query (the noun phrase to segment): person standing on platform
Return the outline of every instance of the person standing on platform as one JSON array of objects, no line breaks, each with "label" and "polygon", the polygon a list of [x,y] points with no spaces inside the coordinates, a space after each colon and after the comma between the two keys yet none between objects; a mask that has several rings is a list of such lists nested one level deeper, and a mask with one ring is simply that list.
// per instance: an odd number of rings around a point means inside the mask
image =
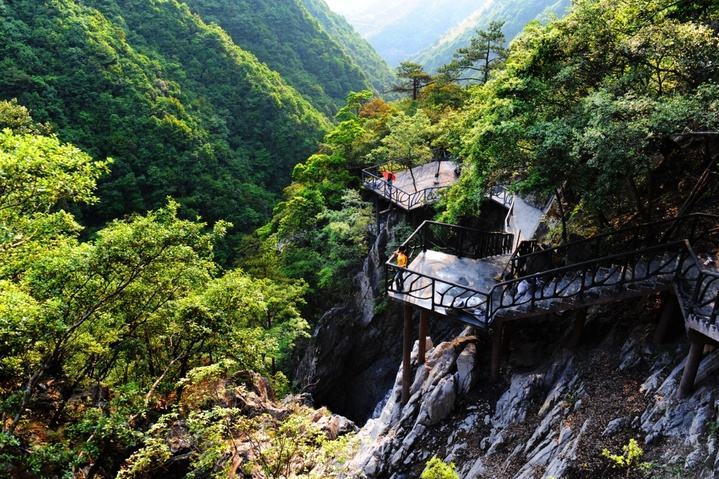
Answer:
[{"label": "person standing on platform", "polygon": [[402,268],[398,273],[396,277],[398,291],[401,292],[404,288],[405,271],[404,270],[408,265],[408,258],[405,246],[400,246],[396,252],[395,250],[396,262],[397,266]]}]

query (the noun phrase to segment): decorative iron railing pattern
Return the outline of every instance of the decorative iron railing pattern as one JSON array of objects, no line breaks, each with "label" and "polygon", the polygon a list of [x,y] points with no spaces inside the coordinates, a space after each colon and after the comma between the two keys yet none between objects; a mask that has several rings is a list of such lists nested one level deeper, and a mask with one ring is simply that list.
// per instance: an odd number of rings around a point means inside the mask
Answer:
[{"label": "decorative iron railing pattern", "polygon": [[620,229],[547,249],[540,249],[535,241],[531,247],[534,251],[513,256],[510,261],[508,271],[510,277],[526,276],[544,270],[598,258],[622,251],[634,251],[675,240],[687,239],[693,245],[707,249],[707,238],[713,237],[712,231],[717,228],[716,217],[699,213]]},{"label": "decorative iron railing pattern", "polygon": [[[519,317],[572,309],[583,305],[615,300],[624,296],[675,287],[692,319],[717,328],[719,334],[719,273],[703,267],[692,246],[693,241],[709,250],[719,224],[719,217],[705,214],[696,214],[624,229],[550,249],[537,251],[536,242],[522,242],[510,259],[506,273],[513,277],[497,284],[487,291],[481,291],[396,266],[392,258],[387,263],[387,292],[404,295],[427,302],[421,306],[434,310],[444,307],[445,313],[462,312],[471,315],[474,323],[488,328],[500,317],[515,316]],[[434,249],[455,255],[479,258],[508,253],[511,249],[512,236],[501,233],[486,233],[427,221],[404,243],[413,256],[428,249]],[[468,245],[473,241],[479,244],[474,249]],[[540,270],[525,275],[532,267]],[[396,280],[401,272],[405,282]]]},{"label": "decorative iron railing pattern", "polygon": [[[406,251],[409,266],[423,252],[430,250],[437,251],[460,257],[479,259],[511,253],[513,242],[513,235],[500,232],[489,232],[431,221],[424,221],[401,246]],[[428,308],[434,310],[438,308],[449,309],[474,309],[486,307],[488,297],[487,293],[467,286],[458,284],[416,271],[398,266],[395,261],[397,255],[393,255],[386,263],[385,277],[387,291],[420,302],[425,302]]]},{"label": "decorative iron railing pattern", "polygon": [[719,316],[719,272],[706,269],[687,240],[686,245],[686,254],[682,257],[677,282],[677,291],[682,297],[687,316],[706,325],[715,327],[719,326],[717,320]]},{"label": "decorative iron railing pattern", "polygon": [[439,200],[441,191],[450,186],[441,186],[425,188],[412,193],[407,192],[387,181],[382,175],[378,166],[362,169],[362,181],[364,188],[372,191],[395,204],[408,211],[423,206],[434,203]]},{"label": "decorative iron railing pattern", "polygon": [[635,286],[641,286],[659,289],[670,285],[677,271],[681,255],[684,251],[684,242],[674,242],[640,250],[618,254],[544,271],[495,285],[490,292],[490,303],[484,320],[488,322],[500,315],[524,314],[531,310],[538,313],[571,309],[578,303],[604,295],[617,296],[628,288]]}]

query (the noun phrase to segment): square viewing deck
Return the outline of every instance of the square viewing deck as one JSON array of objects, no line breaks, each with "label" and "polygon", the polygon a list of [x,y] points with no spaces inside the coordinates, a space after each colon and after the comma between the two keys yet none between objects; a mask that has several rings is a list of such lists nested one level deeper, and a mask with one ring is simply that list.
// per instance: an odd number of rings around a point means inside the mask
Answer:
[{"label": "square viewing deck", "polygon": [[487,232],[439,223],[425,221],[403,245],[409,260],[407,268],[401,268],[394,263],[395,256],[387,263],[387,294],[393,300],[407,303],[443,315],[459,315],[467,322],[481,324],[484,319],[488,296],[494,285],[500,282],[500,277],[508,262],[513,244],[513,234]]},{"label": "square viewing deck", "polygon": [[390,183],[383,176],[378,167],[368,168],[363,171],[363,184],[364,188],[377,194],[387,200],[407,211],[417,209],[436,202],[439,198],[439,192],[453,185],[458,181],[457,164],[451,161],[434,161],[423,165],[394,173],[395,179]]},{"label": "square viewing deck", "polygon": [[[509,254],[482,259],[465,258],[433,250],[428,250],[418,254],[409,266],[401,284],[396,277],[389,293],[390,298],[404,302],[445,315],[452,314],[452,309],[463,310],[469,313],[479,313],[484,309],[485,299],[484,293],[489,293],[495,284],[500,283],[499,279],[509,258]],[[434,299],[431,295],[434,281]]]}]

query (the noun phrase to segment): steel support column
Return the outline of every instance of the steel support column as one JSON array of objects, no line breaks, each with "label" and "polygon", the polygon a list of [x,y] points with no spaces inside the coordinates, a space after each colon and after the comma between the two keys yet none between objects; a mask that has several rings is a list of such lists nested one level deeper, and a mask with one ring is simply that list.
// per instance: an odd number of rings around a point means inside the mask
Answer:
[{"label": "steel support column", "polygon": [[405,302],[404,307],[403,345],[403,355],[402,388],[402,405],[406,404],[409,399],[409,395],[412,377],[411,376],[411,353],[413,340],[412,329],[412,323],[413,309],[411,304]]},{"label": "steel support column", "polygon": [[499,372],[502,358],[503,340],[504,324],[500,321],[498,321],[497,325],[492,334],[491,371],[491,379],[493,382],[499,380]]},{"label": "steel support column", "polygon": [[662,344],[666,339],[667,333],[673,320],[681,314],[678,301],[675,295],[671,292],[668,292],[663,295],[663,306],[659,321],[654,333],[653,340],[654,344]]},{"label": "steel support column", "polygon": [[568,346],[569,349],[576,349],[580,343],[585,326],[586,322],[588,307],[584,307],[576,311],[573,322],[572,331],[569,341]]},{"label": "steel support column", "polygon": [[697,374],[704,352],[704,342],[699,338],[694,335],[690,335],[690,348],[680,383],[678,392],[680,398],[687,398],[691,393],[693,389]]}]

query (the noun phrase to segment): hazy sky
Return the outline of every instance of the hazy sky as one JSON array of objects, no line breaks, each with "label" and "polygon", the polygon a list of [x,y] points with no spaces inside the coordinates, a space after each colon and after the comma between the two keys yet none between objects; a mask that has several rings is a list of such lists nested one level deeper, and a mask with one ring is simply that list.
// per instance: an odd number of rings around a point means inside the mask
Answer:
[{"label": "hazy sky", "polygon": [[405,8],[409,9],[418,7],[424,3],[428,3],[433,0],[325,0],[331,9],[346,16],[351,17],[371,15],[375,18],[381,12],[385,10],[393,10],[399,8]]},{"label": "hazy sky", "polygon": [[420,7],[424,4],[430,3],[434,0],[325,0],[332,10],[345,16],[363,36],[370,38],[378,31],[380,31],[388,24],[399,21],[408,13]]},{"label": "hazy sky", "polygon": [[377,0],[325,0],[328,5],[335,11],[342,14],[349,14],[363,10],[374,3],[378,3]]}]

